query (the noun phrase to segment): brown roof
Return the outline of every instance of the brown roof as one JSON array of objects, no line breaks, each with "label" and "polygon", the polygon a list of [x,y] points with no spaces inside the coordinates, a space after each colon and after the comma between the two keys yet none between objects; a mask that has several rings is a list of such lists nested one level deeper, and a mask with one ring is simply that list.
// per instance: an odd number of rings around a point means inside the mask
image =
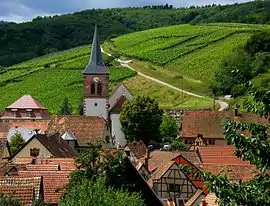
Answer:
[{"label": "brown roof", "polygon": [[211,173],[215,175],[222,174],[226,174],[231,180],[240,181],[238,180],[247,181],[252,180],[255,176],[259,174],[261,172],[253,165],[234,165],[214,164],[204,164],[199,167],[202,169],[206,172],[207,172]]},{"label": "brown roof", "polygon": [[225,111],[221,112],[213,111],[200,110],[198,111],[185,111],[183,119],[182,130],[182,137],[185,138],[196,138],[198,134],[202,134],[205,138],[224,139],[224,130],[221,125],[222,121],[225,120],[232,120],[244,122],[256,122],[262,124],[268,124],[268,120],[260,117],[256,115],[248,113],[240,113],[235,118],[234,113],[235,112]]},{"label": "brown roof", "polygon": [[14,102],[14,103],[7,107],[7,109],[48,109],[46,108],[30,95],[25,95],[23,96]]},{"label": "brown roof", "polygon": [[41,176],[43,177],[44,191],[44,199],[45,203],[52,204],[58,204],[65,190],[65,186],[66,186],[69,180],[69,176],[71,171],[20,171],[19,173],[19,177],[37,177]]},{"label": "brown roof", "polygon": [[146,157],[147,153],[147,148],[145,144],[141,141],[137,142],[135,141],[131,143],[127,143],[125,147],[125,150],[129,149],[134,155],[137,159],[139,159],[143,157]]},{"label": "brown roof", "polygon": [[[214,193],[209,193],[205,198],[205,200],[207,204],[207,206],[219,206],[219,202],[218,199]],[[202,206],[202,203],[199,205]]]},{"label": "brown roof", "polygon": [[204,196],[203,197],[205,196],[202,191],[198,189],[193,195],[185,204],[185,206],[193,206],[196,201],[197,201],[200,196]]},{"label": "brown roof", "polygon": [[60,165],[60,170],[63,171],[72,171],[77,169],[74,158],[36,158],[35,161],[36,159],[34,166],[32,163],[33,158],[31,157],[28,157],[24,158],[18,158],[14,159],[13,164],[17,164],[16,165],[20,164],[24,164],[26,165],[26,169],[36,171],[49,171],[47,170],[55,171],[57,165]]},{"label": "brown roof", "polygon": [[175,163],[176,165],[176,162],[174,161],[169,161],[169,162],[163,165],[160,165],[160,166],[154,173],[151,178],[153,180],[157,180],[161,178]]},{"label": "brown roof", "polygon": [[249,165],[249,163],[248,161],[244,161],[236,157],[234,154],[235,147],[231,146],[200,146],[197,148],[197,152],[199,153],[201,160],[203,164],[221,164],[240,165]]},{"label": "brown roof", "polygon": [[50,122],[48,127],[49,131],[49,133],[53,134],[59,132],[61,135],[68,131],[72,132],[76,137],[80,145],[85,145],[90,142],[101,141],[103,142],[106,129],[106,121],[101,117],[97,117],[77,116],[55,116]]},{"label": "brown roof", "polygon": [[48,125],[49,121],[44,120],[28,121],[24,121],[20,120],[22,121],[16,121],[8,123],[9,128],[17,128],[15,127],[21,128],[34,129],[38,129],[43,133],[48,130]]},{"label": "brown roof", "polygon": [[174,159],[180,155],[184,156],[185,158],[194,164],[199,164],[200,162],[200,160],[197,153],[193,151],[186,151],[170,152],[155,150],[150,153],[150,158],[148,161],[148,168],[150,172],[152,172],[160,166],[166,164]]},{"label": "brown roof", "polygon": [[1,177],[0,180],[0,189],[5,195],[9,196],[13,196],[20,201],[22,205],[31,205],[33,198],[37,198],[40,197],[42,182],[42,178],[39,176],[35,177],[25,178],[5,177]]},{"label": "brown roof", "polygon": [[9,126],[8,123],[1,122],[0,125],[0,139],[6,139],[8,135],[9,130]]}]

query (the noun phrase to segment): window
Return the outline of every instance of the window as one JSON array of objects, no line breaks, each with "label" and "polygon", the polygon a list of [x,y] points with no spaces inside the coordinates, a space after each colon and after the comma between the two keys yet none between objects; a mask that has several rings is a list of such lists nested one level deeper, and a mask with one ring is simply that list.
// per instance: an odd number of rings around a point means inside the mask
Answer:
[{"label": "window", "polygon": [[91,94],[95,94],[95,84],[93,82],[91,85]]},{"label": "window", "polygon": [[12,115],[13,117],[17,117],[17,111],[12,111]]},{"label": "window", "polygon": [[215,145],[215,140],[209,140],[209,145]]},{"label": "window", "polygon": [[32,110],[26,110],[27,114],[28,117],[32,117],[33,115],[33,114]]},{"label": "window", "polygon": [[99,105],[96,103],[93,105],[96,107]]},{"label": "window", "polygon": [[100,83],[98,83],[97,88],[97,94],[100,95],[102,94],[102,84]]},{"label": "window", "polygon": [[169,192],[180,192],[180,185],[174,184],[169,184],[168,187]]},{"label": "window", "polygon": [[30,156],[35,157],[36,157],[40,154],[39,153],[40,150],[36,148],[32,148],[34,149],[30,149]]}]

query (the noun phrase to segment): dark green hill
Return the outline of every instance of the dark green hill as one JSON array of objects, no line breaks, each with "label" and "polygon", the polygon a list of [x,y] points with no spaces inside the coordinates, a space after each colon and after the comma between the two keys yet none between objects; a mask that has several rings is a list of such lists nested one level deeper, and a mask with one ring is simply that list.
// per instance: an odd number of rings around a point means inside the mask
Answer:
[{"label": "dark green hill", "polygon": [[230,22],[253,23],[268,24],[270,21],[270,1],[256,1],[248,3],[221,6],[215,5],[200,7],[180,8],[178,9],[167,6],[157,6],[138,8],[108,9],[90,10],[64,15],[52,17],[36,18],[33,21],[19,24],[11,23],[0,24],[0,66],[6,66],[10,65],[55,51],[67,49],[88,43],[92,36],[95,22],[99,22],[101,37],[102,41],[107,38],[114,37],[127,33],[165,26],[187,23]]}]

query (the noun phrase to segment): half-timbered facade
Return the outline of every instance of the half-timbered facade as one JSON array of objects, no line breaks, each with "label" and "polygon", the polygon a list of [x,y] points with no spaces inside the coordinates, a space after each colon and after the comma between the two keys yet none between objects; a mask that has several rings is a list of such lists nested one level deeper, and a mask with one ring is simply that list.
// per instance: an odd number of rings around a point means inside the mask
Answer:
[{"label": "half-timbered facade", "polygon": [[186,202],[196,193],[197,189],[193,182],[189,180],[189,179],[180,169],[175,161],[170,161],[169,163],[158,169],[156,171],[148,182],[152,187],[152,188],[155,192],[163,201],[172,200],[174,201],[177,206],[184,206],[185,202]]}]

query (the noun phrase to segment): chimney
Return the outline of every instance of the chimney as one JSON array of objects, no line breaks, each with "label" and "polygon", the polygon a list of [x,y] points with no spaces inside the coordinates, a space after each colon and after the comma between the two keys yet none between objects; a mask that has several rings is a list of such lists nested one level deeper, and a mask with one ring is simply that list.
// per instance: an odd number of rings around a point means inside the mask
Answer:
[{"label": "chimney", "polygon": [[148,170],[148,162],[150,158],[150,153],[149,149],[146,149],[145,165]]},{"label": "chimney", "polygon": [[205,199],[202,199],[202,206],[207,206],[208,204]]}]

